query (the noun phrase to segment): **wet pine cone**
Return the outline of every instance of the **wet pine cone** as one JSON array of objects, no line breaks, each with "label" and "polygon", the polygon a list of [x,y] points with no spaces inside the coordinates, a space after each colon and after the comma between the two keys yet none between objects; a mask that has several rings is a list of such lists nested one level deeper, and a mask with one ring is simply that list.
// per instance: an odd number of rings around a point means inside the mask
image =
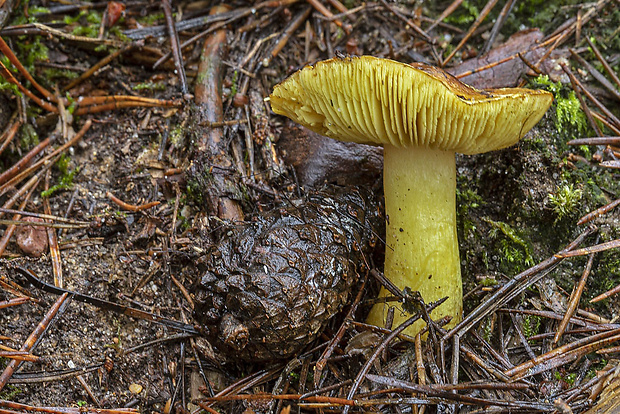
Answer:
[{"label": "wet pine cone", "polygon": [[329,319],[342,309],[349,298],[351,289],[368,260],[363,257],[372,253],[383,222],[378,201],[358,190],[349,188],[309,195],[304,201],[274,210],[241,225],[231,226],[221,239],[199,262],[200,278],[194,291],[196,296],[195,318],[200,323],[211,343],[228,355],[247,360],[261,361],[285,358],[297,353],[319,335]]}]

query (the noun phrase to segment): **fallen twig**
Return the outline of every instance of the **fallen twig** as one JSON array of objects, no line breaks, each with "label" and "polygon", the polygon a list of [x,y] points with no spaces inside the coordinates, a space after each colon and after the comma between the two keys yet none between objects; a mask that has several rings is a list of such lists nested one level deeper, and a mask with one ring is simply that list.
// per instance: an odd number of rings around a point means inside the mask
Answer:
[{"label": "fallen twig", "polygon": [[155,201],[140,205],[135,205],[129,204],[123,201],[116,197],[110,192],[108,191],[106,194],[107,197],[116,204],[124,210],[138,212],[136,211],[141,211],[157,206],[162,203],[159,201]]},{"label": "fallen twig", "polygon": [[568,325],[570,319],[574,314],[577,308],[588,277],[592,268],[594,258],[594,254],[591,254],[588,259],[586,266],[579,281],[571,295],[567,309],[563,318],[559,325],[553,341],[554,345],[558,343],[565,330]]},{"label": "fallen twig", "polygon": [[[48,311],[41,321],[36,327],[20,349],[20,351],[25,351],[30,352],[53,320],[60,308],[65,302],[70,295],[66,293],[59,297],[53,306]],[[19,365],[22,362],[14,359],[9,362],[0,376],[0,390],[2,390],[12,375]]]}]

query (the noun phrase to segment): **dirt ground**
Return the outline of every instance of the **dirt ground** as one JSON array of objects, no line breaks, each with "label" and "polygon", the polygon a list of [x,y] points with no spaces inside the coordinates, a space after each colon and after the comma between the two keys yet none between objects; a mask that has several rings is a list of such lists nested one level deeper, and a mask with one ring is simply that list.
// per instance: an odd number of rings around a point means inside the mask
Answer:
[{"label": "dirt ground", "polygon": [[[199,259],[205,248],[204,234],[214,235],[214,219],[204,204],[206,189],[193,187],[192,162],[198,162],[204,133],[220,128],[228,147],[229,168],[250,179],[243,181],[243,211],[250,219],[326,182],[370,188],[381,202],[381,150],[331,143],[271,113],[264,101],[274,85],[304,64],[341,54],[361,54],[437,64],[437,54],[445,58],[471,26],[485,3],[464,2],[452,19],[428,32],[436,42],[427,42],[409,23],[427,29],[449,4],[425,5],[414,2],[344,3],[355,13],[342,15],[343,30],[306,2],[231,2],[225,26],[217,21],[179,31],[181,42],[209,28],[225,27],[225,56],[222,60],[223,116],[231,125],[210,127],[195,120],[207,116],[195,107],[195,84],[212,74],[199,74],[200,53],[215,31],[184,50],[188,90],[185,94],[172,60],[153,70],[153,62],[171,49],[160,2],[128,2],[123,17],[110,28],[99,24],[108,3],[66,10],[57,2],[20,4],[5,27],[40,22],[68,33],[96,34],[104,26],[103,38],[136,43],[131,51],[125,52],[68,92],[74,103],[77,96],[131,95],[173,101],[173,106],[140,107],[68,116],[65,121],[28,101],[28,110],[20,109],[25,101],[6,89],[2,110],[7,120],[14,111],[26,113],[26,126],[0,158],[2,171],[8,169],[30,150],[33,130],[40,141],[52,135],[55,148],[90,121],[93,125],[68,152],[66,171],[77,171],[70,184],[49,197],[51,215],[88,223],[88,227],[57,230],[65,289],[118,303],[192,325],[196,323],[189,299],[200,275],[188,262]],[[42,360],[24,363],[0,393],[0,399],[40,407],[134,408],[142,412],[197,411],[196,400],[208,396],[195,358],[200,352],[202,369],[216,393],[235,383],[240,385],[229,394],[302,394],[313,390],[313,364],[344,321],[348,306],[330,322],[324,334],[304,348],[304,357],[268,362],[246,361],[212,348],[204,338],[192,339],[175,329],[73,300],[55,317],[32,353]],[[588,44],[571,36],[546,61],[544,68],[564,84],[551,110],[518,146],[489,154],[457,157],[459,234],[467,313],[476,308],[488,294],[519,273],[559,252],[585,229],[574,224],[583,215],[619,197],[618,170],[603,168],[599,162],[616,160],[617,152],[605,146],[566,146],[567,140],[596,135],[589,127],[562,118],[556,104],[573,90],[559,63],[579,66],[574,70],[617,116],[618,100],[598,86],[567,50],[573,46],[585,56]],[[593,404],[586,389],[578,389],[619,354],[613,349],[608,353],[591,352],[526,380],[527,390],[471,392],[471,396],[531,402],[513,412],[549,412],[554,400],[575,394],[566,413],[584,413]],[[45,46],[46,55],[26,65],[46,88],[63,96],[69,73],[80,74],[117,49],[28,27],[35,32],[1,34],[22,61]],[[298,412],[342,412],[336,398],[343,398],[380,337],[376,333],[361,345],[352,340],[363,330],[349,325],[344,338],[329,362],[321,386],[341,384],[322,394],[335,399],[323,406],[298,405],[292,400],[249,399],[217,403],[214,412],[285,412],[288,405]],[[553,270],[549,279],[529,288],[505,308],[564,313],[568,296],[585,268],[587,256],[566,260]],[[620,300],[616,296],[591,306],[588,300],[620,284],[618,252],[610,249],[597,254],[580,308],[591,312],[587,324],[600,317],[598,329],[619,330]],[[19,349],[59,296],[29,286],[30,302],[0,310],[0,344]],[[55,277],[49,248],[41,257],[28,257],[12,238],[0,261],[0,302],[13,299],[12,282],[24,284],[15,267],[23,266],[51,285]],[[521,342],[506,312],[499,327],[496,316],[485,318],[476,330],[493,345],[510,354],[513,366],[550,349],[549,339]],[[385,352],[373,371],[397,379],[410,379],[406,365],[413,366],[412,346],[402,342]],[[479,54],[499,14],[500,3],[448,65],[455,74],[467,70],[462,62]],[[617,2],[598,2],[595,17],[584,24],[581,35],[602,39],[609,35],[604,27],[618,23]],[[492,46],[499,48],[519,29],[533,28],[532,12],[518,6]],[[552,318],[512,314],[527,337],[555,332],[558,323]],[[601,238],[589,237],[583,246],[619,239],[619,213],[612,211],[595,220]],[[580,19],[593,9],[592,5],[554,5],[556,17],[540,36],[547,36],[579,11]],[[413,395],[397,387],[383,406],[355,407],[356,412],[412,412],[412,404],[396,404],[395,398]],[[173,10],[180,21],[205,15],[215,2],[173,2]],[[526,79],[529,86],[550,88],[527,74],[527,65],[507,69],[510,87],[518,79]],[[467,361],[459,376],[460,381],[497,381]],[[372,277],[354,320],[362,321],[378,288]],[[41,183],[23,210],[44,213]],[[613,37],[605,54],[616,70],[620,61],[617,38]],[[303,21],[280,51],[275,47],[296,18]],[[133,206],[161,202],[142,211],[131,211],[114,201],[110,194]],[[496,411],[474,411],[484,405],[460,403],[458,412],[509,412],[507,407]],[[493,338],[503,329],[513,336],[507,350]],[[426,412],[443,412],[450,405],[437,396]],[[49,183],[56,185],[67,172],[54,165]],[[163,31],[144,37],[140,29],[159,25]],[[365,381],[358,393],[377,391],[377,386]],[[3,191],[0,199],[4,204],[20,186]],[[565,344],[594,333],[565,335]],[[483,349],[481,342],[468,336],[468,344]],[[481,75],[470,82],[485,85],[489,80]],[[348,296],[353,299],[361,287],[357,282]],[[490,79],[507,73],[497,67]]]}]

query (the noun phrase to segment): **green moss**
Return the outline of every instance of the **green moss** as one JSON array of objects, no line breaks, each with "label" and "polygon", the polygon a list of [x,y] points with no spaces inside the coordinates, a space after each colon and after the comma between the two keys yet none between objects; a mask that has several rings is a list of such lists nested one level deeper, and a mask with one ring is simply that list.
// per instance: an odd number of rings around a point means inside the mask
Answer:
[{"label": "green moss", "polygon": [[70,80],[75,79],[80,76],[78,73],[70,70],[64,70],[56,68],[48,68],[43,71],[44,77],[48,79],[61,79]]},{"label": "green moss", "polygon": [[[18,36],[13,39],[12,50],[29,73],[35,75],[35,68],[34,63],[37,61],[43,61],[48,59],[48,48],[41,42],[42,36]],[[24,1],[20,6],[15,8],[15,12],[11,21],[10,25],[22,25],[37,22],[36,15],[42,13],[49,12],[48,9],[40,7],[31,7],[28,1]],[[0,89],[13,91],[18,94],[16,86],[9,84],[5,81],[3,77],[0,77]],[[10,70],[15,73],[16,71],[4,55],[1,58],[3,64]]]},{"label": "green moss", "polygon": [[555,110],[555,125],[560,135],[565,137],[568,140],[587,136],[591,130],[588,124],[587,118],[581,107],[580,103],[574,92],[569,85],[564,85],[560,82],[552,82],[547,75],[543,75],[536,78],[532,83],[537,87],[545,89],[553,93],[555,99],[553,106]]},{"label": "green moss", "polygon": [[204,197],[202,192],[200,183],[196,180],[188,180],[186,187],[186,191],[188,198],[194,200],[195,203],[199,205],[204,205]]},{"label": "green moss", "polygon": [[573,386],[577,377],[577,374],[573,372],[574,373],[570,373],[564,376],[564,380],[570,385]]},{"label": "green moss", "polygon": [[78,103],[75,98],[73,98],[67,91],[66,96],[67,101],[69,104],[67,107],[68,112],[71,114],[73,114],[78,104]]},{"label": "green moss", "polygon": [[180,228],[182,232],[189,230],[192,227],[191,224],[190,220],[189,220],[179,212],[177,219],[180,224]]},{"label": "green moss", "polygon": [[17,50],[16,54],[20,57],[20,61],[31,74],[34,73],[35,69],[34,63],[37,61],[44,61],[48,59],[49,50],[41,41],[41,36],[36,36],[29,40],[25,37],[16,43]]},{"label": "green moss", "polygon": [[11,384],[7,384],[0,394],[0,399],[10,401],[15,399],[18,395],[22,393],[21,389]]},{"label": "green moss", "polygon": [[21,148],[25,150],[31,148],[39,143],[39,137],[37,132],[33,125],[26,123],[21,126],[20,131],[20,144]]},{"label": "green moss", "polygon": [[112,213],[115,218],[122,219],[126,219],[128,215],[128,213],[124,211],[116,210]]},{"label": "green moss", "polygon": [[503,33],[513,33],[521,29],[525,26],[540,28],[543,33],[550,32],[568,19],[575,16],[577,8],[570,6],[584,3],[580,0],[524,0],[517,2],[516,6],[507,21]]},{"label": "green moss", "polygon": [[[44,61],[48,59],[48,49],[41,41],[41,36],[35,36],[29,37],[23,36],[19,36],[13,44],[13,51],[27,71],[31,74],[35,74],[35,67],[34,63],[38,61]],[[4,77],[0,77],[0,89],[13,90],[17,93],[17,87],[14,85],[7,82]],[[17,71],[9,61],[5,55],[0,58],[3,64],[13,73],[17,73]]]},{"label": "green moss", "polygon": [[479,9],[477,5],[473,2],[468,0],[464,0],[459,8],[453,13],[444,20],[447,23],[458,25],[469,25],[476,20],[479,15]]},{"label": "green moss", "polygon": [[143,17],[139,19],[138,20],[139,23],[145,26],[150,26],[155,24],[156,23],[165,19],[165,16],[163,12],[159,12],[161,13],[148,13]]},{"label": "green moss", "polygon": [[116,25],[112,27],[108,28],[108,32],[114,36],[114,37],[123,42],[127,43],[131,42],[131,39],[124,34],[121,30],[122,24],[124,20],[124,17],[121,17]]},{"label": "green moss", "polygon": [[485,277],[479,281],[479,284],[484,287],[487,287],[496,286],[498,283],[496,279],[491,277]]},{"label": "green moss", "polygon": [[575,186],[571,183],[561,183],[557,188],[554,194],[549,194],[548,197],[553,210],[557,217],[556,222],[572,215],[576,210],[582,198],[583,192],[580,188]]},{"label": "green moss", "polygon": [[[17,96],[22,96],[22,94],[18,87],[16,85],[5,80],[4,77],[0,77],[0,91],[7,91]],[[0,60],[2,60],[4,64],[5,63],[3,57]]]},{"label": "green moss", "polygon": [[476,227],[470,217],[470,211],[479,207],[483,203],[483,199],[472,188],[467,188],[465,183],[459,183],[456,193],[457,205],[457,214],[459,225],[459,230],[462,238],[468,237],[475,232]]},{"label": "green moss", "polygon": [[482,321],[480,332],[481,330],[481,336],[488,342],[490,342],[492,338],[493,334],[493,321],[491,317],[486,317],[488,318],[484,318],[483,323]]},{"label": "green moss", "polygon": [[176,146],[183,140],[185,131],[182,125],[180,123],[176,126],[170,131],[169,136],[169,142],[174,145]]},{"label": "green moss", "polygon": [[585,136],[589,128],[587,122],[587,118],[581,107],[580,103],[576,96],[574,91],[569,91],[567,98],[557,97],[556,98],[557,105],[556,106],[557,125],[559,133],[567,134],[573,138],[577,138]]},{"label": "green moss", "polygon": [[67,175],[70,161],[70,157],[66,154],[63,154],[59,159],[56,164],[56,167],[62,175]]},{"label": "green moss", "polygon": [[[606,24],[599,26],[597,31],[596,36],[591,36],[590,39],[604,55],[611,56],[619,51],[620,51],[620,8],[616,7],[611,7],[606,10],[605,16]],[[615,70],[615,73],[620,72],[620,61],[617,60],[609,62]]]},{"label": "green moss", "polygon": [[[592,272],[588,280],[588,289],[586,292],[586,297],[589,300],[619,285],[620,285],[620,255],[615,249],[597,254],[597,265]],[[597,302],[592,305],[600,309],[610,307],[613,312],[614,303],[617,303],[617,296]],[[612,238],[617,238],[618,234],[611,237],[604,235],[601,242],[607,241]]]},{"label": "green moss", "polygon": [[82,12],[74,16],[69,15],[65,15],[63,19],[64,23],[68,25],[71,25],[77,23],[81,17],[85,14],[85,11],[82,11]]},{"label": "green moss", "polygon": [[522,319],[523,323],[522,324],[522,329],[524,334],[527,339],[539,333],[541,324],[541,317],[534,315],[524,315]]},{"label": "green moss", "polygon": [[41,197],[49,197],[58,191],[66,190],[72,188],[74,178],[79,171],[79,166],[69,172],[68,165],[69,167],[70,158],[67,154],[63,154],[58,161],[55,166],[59,171],[61,175],[60,176],[59,183],[53,186],[47,190],[41,193]]},{"label": "green moss", "polygon": [[131,88],[137,91],[146,91],[144,90],[153,91],[162,91],[166,89],[166,85],[162,82],[158,82],[156,83],[152,82],[148,81],[150,82],[146,82],[138,83]]},{"label": "green moss", "polygon": [[559,381],[563,381],[569,385],[569,387],[573,385],[578,374],[574,373],[568,373],[556,371],[554,374],[555,378]]},{"label": "green moss", "polygon": [[75,17],[66,16],[65,19],[65,24],[73,24],[77,23],[72,30],[72,35],[94,38],[98,38],[101,25],[101,21],[102,17],[101,14],[93,10],[85,10]]},{"label": "green moss", "polygon": [[229,95],[233,97],[237,94],[238,88],[238,77],[239,73],[236,69],[233,73],[231,91],[231,95]]},{"label": "green moss", "polygon": [[[484,221],[492,225],[493,229],[490,234],[492,239],[499,239],[500,246],[500,250],[503,255],[502,260],[503,267],[512,269],[515,268],[520,271],[530,266],[534,265],[534,260],[532,256],[532,251],[531,244],[521,235],[514,229],[506,223],[492,220],[487,218],[483,218]],[[500,232],[506,237],[498,238]]]},{"label": "green moss", "polygon": [[49,9],[43,7],[37,6],[30,6],[29,0],[25,0],[20,6],[15,8],[11,25],[20,25],[37,22],[36,14],[49,13]]}]

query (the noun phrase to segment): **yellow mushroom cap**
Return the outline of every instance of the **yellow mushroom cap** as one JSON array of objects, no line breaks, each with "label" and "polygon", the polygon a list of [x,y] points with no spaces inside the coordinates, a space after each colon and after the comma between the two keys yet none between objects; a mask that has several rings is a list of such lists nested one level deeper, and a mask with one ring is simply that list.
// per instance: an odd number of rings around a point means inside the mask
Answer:
[{"label": "yellow mushroom cap", "polygon": [[464,84],[443,70],[423,64],[405,64],[387,59],[363,56],[325,60],[299,70],[274,88],[269,100],[274,112],[286,116],[318,133],[338,140],[377,145],[389,144],[402,147],[423,146],[428,148],[454,151],[466,154],[476,154],[508,147],[514,144],[539,121],[553,101],[552,94],[545,91],[514,88],[479,90]]}]

